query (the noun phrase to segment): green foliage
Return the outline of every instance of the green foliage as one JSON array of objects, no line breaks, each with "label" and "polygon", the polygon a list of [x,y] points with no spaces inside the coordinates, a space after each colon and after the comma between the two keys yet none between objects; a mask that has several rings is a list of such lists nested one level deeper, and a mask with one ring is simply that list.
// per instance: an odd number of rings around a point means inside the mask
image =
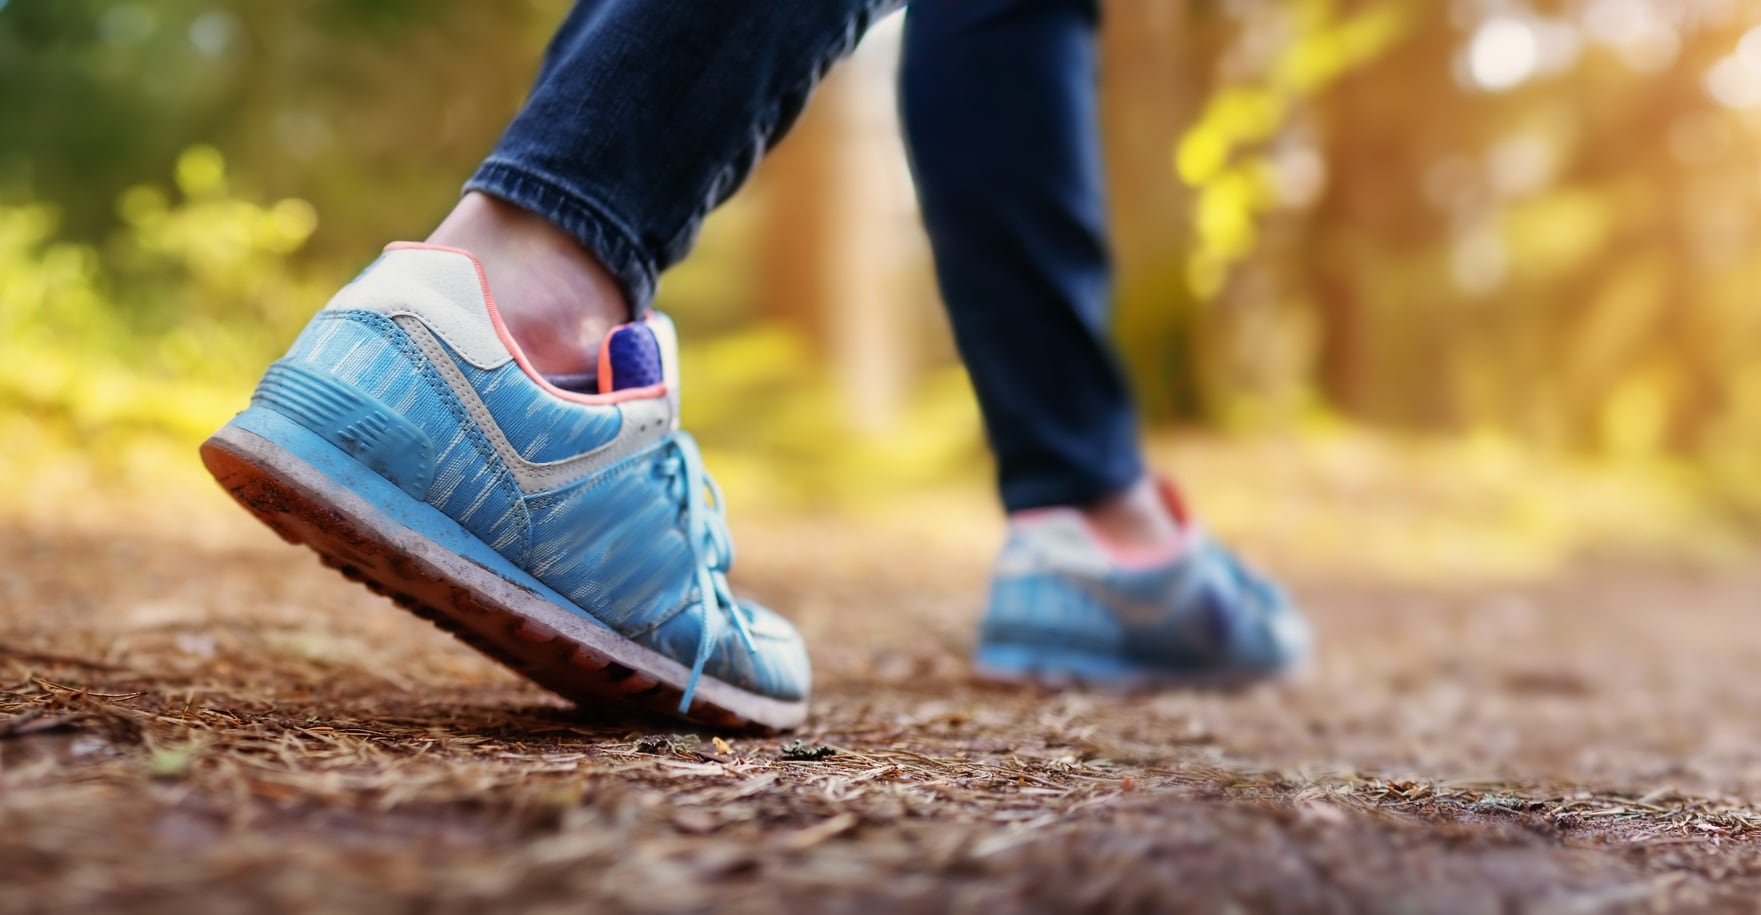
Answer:
[{"label": "green foliage", "polygon": [[102,247],[57,239],[54,209],[41,204],[0,208],[0,405],[66,423],[90,435],[127,427],[170,429],[186,436],[204,433],[237,406],[240,390],[306,318],[319,291],[289,268],[288,259],[314,231],[316,217],[309,203],[293,198],[262,206],[228,194],[224,160],[212,148],[186,150],[177,163],[176,194],[148,184],[127,190],[117,204],[127,226]]},{"label": "green foliage", "polygon": [[115,198],[129,187],[164,174],[193,141],[214,144],[237,166],[237,190],[254,196],[308,199],[337,231],[316,240],[312,252],[358,261],[360,254],[440,213],[518,104],[548,28],[566,6],[566,0],[471,5],[453,0],[303,0],[273,4],[244,0],[9,0],[0,6],[0,159],[0,202],[55,201],[67,238],[100,243],[116,229]]},{"label": "green foliage", "polygon": [[204,8],[189,3],[121,4],[99,0],[10,0],[0,11],[0,125],[0,201],[30,197],[57,201],[67,232],[81,239],[101,238],[113,223],[108,208],[116,194],[152,166],[163,167],[197,133],[206,129],[225,94],[234,66],[221,57],[191,52],[188,32]]}]

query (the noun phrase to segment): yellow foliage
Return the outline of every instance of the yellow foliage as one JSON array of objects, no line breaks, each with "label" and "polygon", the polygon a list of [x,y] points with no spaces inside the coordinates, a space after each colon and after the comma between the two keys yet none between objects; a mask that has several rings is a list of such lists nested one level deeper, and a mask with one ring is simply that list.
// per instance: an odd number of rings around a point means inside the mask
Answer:
[{"label": "yellow foliage", "polygon": [[126,225],[106,261],[92,247],[54,241],[54,212],[41,204],[0,208],[0,405],[29,412],[92,434],[113,427],[157,428],[192,437],[225,418],[255,373],[283,346],[316,302],[315,287],[292,274],[285,259],[311,235],[317,219],[308,203],[290,199],[266,206],[227,196],[224,163],[215,150],[199,146],[179,158],[175,177],[182,198],[175,202],[161,189],[140,185],[121,194],[116,206]]},{"label": "yellow foliage", "polygon": [[1571,327],[1571,346],[1560,355],[1566,367],[1566,379],[1582,392],[1599,390],[1641,357],[1645,343],[1651,339],[1656,317],[1665,306],[1667,291],[1667,265],[1660,257],[1635,257],[1623,263],[1614,264],[1600,281],[1601,287]]},{"label": "yellow foliage", "polygon": [[681,373],[685,378],[713,379],[713,383],[688,383],[682,407],[685,422],[704,444],[709,465],[736,499],[768,505],[812,506],[832,502],[847,507],[887,500],[889,488],[955,479],[975,480],[982,448],[979,417],[964,371],[956,368],[933,372],[918,382],[897,425],[881,435],[860,435],[846,423],[846,403],[804,338],[789,327],[766,323],[711,339],[685,342],[681,352]]},{"label": "yellow foliage", "polygon": [[1227,277],[1227,266],[1220,257],[1209,251],[1197,249],[1189,256],[1186,273],[1186,279],[1188,287],[1195,297],[1202,301],[1214,298],[1222,289]]},{"label": "yellow foliage", "polygon": [[1761,460],[1757,460],[1757,440],[1755,430],[1761,429],[1761,365],[1752,365],[1740,371],[1730,386],[1730,407],[1714,424],[1706,438],[1703,457],[1705,470],[1717,491],[1753,516],[1761,518]]},{"label": "yellow foliage", "polygon": [[1284,570],[1308,569],[1329,576],[1362,572],[1425,581],[1471,578],[1522,578],[1554,573],[1585,551],[1630,551],[1714,561],[1749,560],[1752,542],[1692,477],[1663,460],[1612,465],[1552,455],[1492,431],[1448,440],[1414,440],[1345,427],[1292,436],[1231,439],[1185,436],[1150,444],[1159,464],[1177,469],[1207,526],[1230,539],[1250,544],[1255,557]]},{"label": "yellow foliage", "polygon": [[1619,384],[1603,406],[1601,420],[1604,447],[1613,455],[1629,458],[1647,458],[1659,455],[1663,450],[1668,427],[1671,386],[1670,379],[1659,371],[1653,371],[1627,377]]},{"label": "yellow foliage", "polygon": [[175,169],[175,180],[182,193],[191,199],[222,196],[226,189],[225,163],[221,153],[211,146],[199,145],[186,150],[178,159]]},{"label": "yellow foliage", "polygon": [[1183,136],[1176,149],[1175,163],[1178,174],[1189,185],[1198,186],[1221,176],[1235,149],[1266,140],[1279,128],[1286,114],[1288,101],[1284,94],[1252,85],[1223,88],[1214,94],[1197,123]]},{"label": "yellow foliage", "polygon": [[1396,3],[1383,3],[1341,19],[1330,0],[1305,0],[1291,5],[1285,15],[1292,39],[1261,77],[1214,91],[1198,119],[1177,141],[1173,156],[1174,171],[1184,183],[1197,190],[1193,219],[1197,240],[1188,260],[1187,278],[1190,291],[1202,301],[1220,293],[1231,265],[1250,256],[1258,240],[1257,218],[1275,202],[1264,159],[1254,152],[1281,133],[1297,105],[1352,70],[1365,65],[1393,45],[1408,27],[1408,13]]},{"label": "yellow foliage", "polygon": [[1562,188],[1513,205],[1504,212],[1501,229],[1517,270],[1530,276],[1542,278],[1559,275],[1581,266],[1605,246],[1613,225],[1612,201],[1590,189]]},{"label": "yellow foliage", "polygon": [[[1409,13],[1400,5],[1385,3],[1338,22],[1320,23],[1300,34],[1280,58],[1273,72],[1273,83],[1285,91],[1300,95],[1314,93],[1346,73],[1371,61],[1391,47],[1408,30]],[[1316,20],[1322,16],[1310,13]]]},{"label": "yellow foliage", "polygon": [[1231,262],[1246,256],[1254,247],[1258,234],[1255,215],[1271,206],[1275,198],[1262,170],[1250,164],[1230,170],[1200,188],[1195,207],[1195,228],[1202,247],[1211,256],[1225,262]]},{"label": "yellow foliage", "polygon": [[1198,186],[1226,167],[1231,151],[1229,139],[1219,130],[1210,128],[1202,119],[1199,125],[1188,131],[1180,140],[1175,149],[1174,166],[1177,174],[1187,185]]}]

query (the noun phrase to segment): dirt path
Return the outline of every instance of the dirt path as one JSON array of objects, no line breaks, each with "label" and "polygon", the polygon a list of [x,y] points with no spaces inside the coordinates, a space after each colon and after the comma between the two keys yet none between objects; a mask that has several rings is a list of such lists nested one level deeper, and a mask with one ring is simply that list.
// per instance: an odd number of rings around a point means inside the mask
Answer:
[{"label": "dirt path", "polygon": [[250,527],[223,525],[202,535],[100,536],[72,526],[0,524],[0,911],[268,911],[336,907],[437,911],[733,910],[1047,909],[1352,912],[1585,912],[1755,908],[1761,897],[1761,570],[1711,572],[1609,561],[1532,586],[1429,587],[1299,580],[1326,644],[1306,682],[1229,696],[1046,694],[974,684],[963,664],[990,544],[981,536],[927,551],[914,533],[795,521],[743,531],[744,585],[800,619],[815,649],[819,688],[813,727],[788,739],[678,735],[674,725],[568,709]]}]

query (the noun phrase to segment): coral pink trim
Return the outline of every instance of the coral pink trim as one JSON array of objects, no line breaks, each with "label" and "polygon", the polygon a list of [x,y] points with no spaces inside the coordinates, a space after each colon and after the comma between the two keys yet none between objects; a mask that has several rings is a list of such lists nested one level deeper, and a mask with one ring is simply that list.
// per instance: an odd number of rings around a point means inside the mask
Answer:
[{"label": "coral pink trim", "polygon": [[1182,491],[1169,477],[1160,476],[1155,480],[1158,492],[1167,508],[1182,528],[1192,525],[1192,517]]},{"label": "coral pink trim", "polygon": [[610,353],[610,347],[612,336],[621,330],[621,326],[612,328],[600,341],[596,367],[598,382],[598,389],[602,392],[613,391],[615,381]]},{"label": "coral pink trim", "polygon": [[[613,405],[633,400],[650,399],[667,395],[665,383],[602,394],[582,394],[561,389],[552,384],[534,369],[521,348],[512,337],[499,313],[482,264],[475,255],[464,249],[418,242],[392,242],[384,250],[424,250],[439,251],[461,255],[469,259],[477,274],[488,315],[498,336],[522,370],[546,392],[563,400],[595,406]],[[608,371],[606,367],[605,346],[601,343],[600,384],[606,386]]]}]

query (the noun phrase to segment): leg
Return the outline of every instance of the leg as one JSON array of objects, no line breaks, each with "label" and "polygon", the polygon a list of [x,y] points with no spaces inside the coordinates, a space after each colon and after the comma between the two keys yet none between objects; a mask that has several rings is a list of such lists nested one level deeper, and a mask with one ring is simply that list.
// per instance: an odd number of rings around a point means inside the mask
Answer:
[{"label": "leg", "polygon": [[792,125],[820,77],[852,48],[871,23],[901,0],[805,0],[763,5],[685,0],[579,0],[550,44],[532,93],[489,157],[465,187],[470,192],[429,241],[476,252],[499,291],[510,329],[542,372],[590,372],[594,346],[610,326],[643,312],[653,295],[658,274],[688,253],[703,217],[735,191],[763,155]]},{"label": "leg", "polygon": [[[582,0],[554,41],[533,95],[454,212],[426,244],[397,244],[333,298],[258,385],[252,404],[202,446],[208,468],[243,505],[291,541],[307,543],[332,564],[563,695],[594,704],[609,696],[711,723],[792,727],[805,717],[811,670],[799,634],[780,616],[733,596],[727,580],[733,554],[721,507],[690,435],[678,431],[676,355],[670,323],[647,309],[657,273],[685,254],[705,213],[728,196],[798,114],[813,83],[855,40],[888,0],[782,0],[761,6],[716,0]],[[596,373],[581,373],[597,341]]]},{"label": "leg", "polygon": [[1013,515],[977,646],[979,669],[994,676],[1119,681],[1175,679],[1201,683],[1250,681],[1284,671],[1307,651],[1307,632],[1292,605],[1218,546],[1184,525],[1177,499],[1145,478],[1131,401],[1105,336],[1109,267],[1105,238],[1095,76],[1096,0],[915,0],[907,19],[902,97],[907,138],[944,300],[977,393],[998,465],[1003,502]]},{"label": "leg", "polygon": [[1089,505],[1131,489],[1143,476],[1132,403],[1105,336],[1110,288],[1097,112],[1094,0],[918,0],[908,12],[901,80],[904,125],[925,223],[934,249],[938,278],[960,350],[971,375],[997,460],[1002,500],[1010,512],[1057,505]]}]

